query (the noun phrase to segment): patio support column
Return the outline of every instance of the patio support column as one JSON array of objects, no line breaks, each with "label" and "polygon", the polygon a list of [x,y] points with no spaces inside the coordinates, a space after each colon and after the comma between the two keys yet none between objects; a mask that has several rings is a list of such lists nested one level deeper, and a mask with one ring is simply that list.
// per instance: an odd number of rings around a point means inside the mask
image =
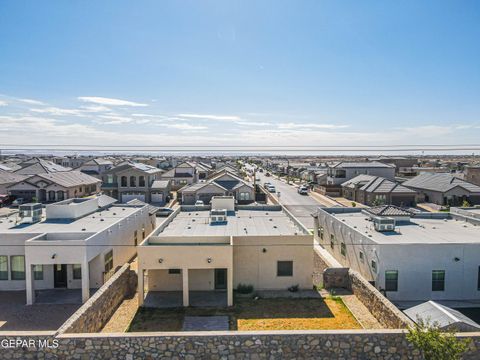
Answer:
[{"label": "patio support column", "polygon": [[32,273],[32,266],[30,263],[26,263],[25,269],[26,271],[25,277],[26,283],[26,304],[29,305],[33,305],[34,301],[35,301],[34,284]]},{"label": "patio support column", "polygon": [[227,306],[233,306],[233,268],[228,268],[227,271]]},{"label": "patio support column", "polygon": [[88,261],[85,260],[81,265],[82,285],[82,303],[84,303],[89,299],[90,295],[89,274],[89,266]]},{"label": "patio support column", "polygon": [[143,269],[139,267],[138,270],[138,307],[143,306],[144,300],[144,295],[145,297],[144,290],[144,271]]},{"label": "patio support column", "polygon": [[184,268],[182,269],[183,287],[183,305],[184,307],[188,307],[189,305],[189,285],[188,268]]}]

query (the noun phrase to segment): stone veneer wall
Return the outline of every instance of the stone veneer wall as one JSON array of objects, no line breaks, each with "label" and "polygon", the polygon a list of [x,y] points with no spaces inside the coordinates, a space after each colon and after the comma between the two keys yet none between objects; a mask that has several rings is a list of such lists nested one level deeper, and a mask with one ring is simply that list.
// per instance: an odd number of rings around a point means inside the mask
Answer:
[{"label": "stone veneer wall", "polygon": [[135,272],[130,269],[130,264],[127,263],[120,268],[103,286],[96,291],[94,295],[75,312],[61,327],[58,331],[59,334],[66,333],[91,333],[100,331],[105,325],[125,297],[135,292],[138,279]]},{"label": "stone veneer wall", "polygon": [[[59,347],[39,348],[37,340],[50,340],[51,345],[54,338],[45,335],[24,337],[19,335],[4,336],[0,332],[0,358],[5,359],[104,359],[211,359],[364,359],[378,360],[382,359],[399,360],[409,359],[420,360],[421,356],[406,339],[405,334],[399,330],[369,331],[281,331],[274,333],[220,332],[183,334],[179,333],[99,334],[64,334],[57,337]],[[462,359],[466,360],[478,359],[480,355],[480,333],[471,333],[458,336],[473,338],[469,351]],[[33,344],[9,348],[4,341],[12,339],[34,340]]]},{"label": "stone veneer wall", "polygon": [[394,329],[406,328],[414,323],[401,311],[396,307],[373,286],[367,281],[357,272],[351,269],[349,270],[350,284],[350,289],[353,293],[367,308],[374,316],[385,328]]}]

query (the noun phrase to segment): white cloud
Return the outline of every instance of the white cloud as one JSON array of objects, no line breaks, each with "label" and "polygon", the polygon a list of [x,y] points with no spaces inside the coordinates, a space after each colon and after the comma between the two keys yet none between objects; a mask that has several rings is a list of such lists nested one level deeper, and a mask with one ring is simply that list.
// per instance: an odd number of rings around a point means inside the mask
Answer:
[{"label": "white cloud", "polygon": [[118,125],[123,124],[130,123],[134,121],[132,118],[124,116],[114,115],[102,115],[98,117],[102,119],[103,120],[97,120],[98,123],[109,125]]},{"label": "white cloud", "polygon": [[7,106],[8,104],[6,101],[0,100],[0,106]]},{"label": "white cloud", "polygon": [[98,105],[117,106],[123,106],[140,107],[144,107],[149,105],[142,103],[141,103],[125,100],[112,98],[98,97],[82,96],[84,97],[78,97],[78,100],[89,103],[100,104]]},{"label": "white cloud", "polygon": [[237,121],[241,120],[241,118],[237,116],[221,115],[201,114],[179,114],[176,116],[187,118],[205,119],[208,120],[229,121]]},{"label": "white cloud", "polygon": [[41,101],[32,99],[20,98],[22,99],[16,99],[19,101],[27,104],[36,105],[45,105],[45,103]]},{"label": "white cloud", "polygon": [[69,115],[79,116],[84,115],[84,111],[77,109],[68,109],[53,107],[47,107],[43,108],[34,108],[29,110],[32,112],[46,114],[58,116],[62,116]]},{"label": "white cloud", "polygon": [[190,130],[188,131],[195,130],[205,130],[209,128],[205,126],[192,125],[190,124],[165,124],[161,126],[163,126],[174,129],[183,130]]},{"label": "white cloud", "polygon": [[277,124],[278,128],[281,129],[338,129],[350,127],[347,125],[340,125],[328,124],[306,123],[295,123],[289,122],[291,123],[281,123]]}]

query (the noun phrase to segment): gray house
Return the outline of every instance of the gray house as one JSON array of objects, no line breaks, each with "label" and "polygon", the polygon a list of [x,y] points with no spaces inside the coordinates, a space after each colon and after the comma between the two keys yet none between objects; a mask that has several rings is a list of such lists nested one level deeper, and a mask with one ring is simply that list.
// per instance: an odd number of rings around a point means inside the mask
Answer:
[{"label": "gray house", "polygon": [[376,162],[339,162],[339,163],[328,165],[327,174],[327,185],[339,185],[357,176],[362,174],[382,177],[389,180],[394,180],[395,176],[395,165]]},{"label": "gray house", "polygon": [[238,204],[248,204],[254,202],[254,190],[253,186],[237,176],[227,171],[224,171],[208,181],[197,183],[179,190],[181,200],[183,205],[191,205],[200,200],[207,204],[209,204],[213,196],[234,196]]},{"label": "gray house", "polygon": [[480,204],[480,186],[468,182],[458,178],[448,173],[423,173],[403,183],[402,185],[418,192],[425,202],[430,202],[440,205],[461,206],[465,200],[471,205]]},{"label": "gray house", "polygon": [[378,176],[366,175],[360,175],[342,184],[342,191],[345,198],[370,206],[381,205],[414,206],[416,200],[416,191],[384,178]]},{"label": "gray house", "polygon": [[[159,191],[157,180],[159,180],[160,176],[164,171],[152,166],[141,163],[125,163],[105,172],[102,176],[103,183],[102,190],[106,194],[117,199],[122,203],[126,203],[131,200],[136,199],[149,203],[153,201],[162,204],[165,200],[166,196],[160,195],[157,193],[163,193],[163,190]],[[152,197],[152,191],[157,195]],[[153,191],[154,183],[157,188]]]}]

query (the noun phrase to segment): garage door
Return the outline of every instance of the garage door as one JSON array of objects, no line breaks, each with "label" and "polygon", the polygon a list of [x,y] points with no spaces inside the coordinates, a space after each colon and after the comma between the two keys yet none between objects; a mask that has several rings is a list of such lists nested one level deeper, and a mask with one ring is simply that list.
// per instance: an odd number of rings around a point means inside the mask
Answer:
[{"label": "garage door", "polygon": [[151,201],[155,203],[163,203],[163,193],[152,193],[151,197]]},{"label": "garage door", "polygon": [[141,201],[145,201],[145,195],[143,194],[122,194],[122,201],[123,203],[127,203],[127,202],[132,200],[137,199]]}]

